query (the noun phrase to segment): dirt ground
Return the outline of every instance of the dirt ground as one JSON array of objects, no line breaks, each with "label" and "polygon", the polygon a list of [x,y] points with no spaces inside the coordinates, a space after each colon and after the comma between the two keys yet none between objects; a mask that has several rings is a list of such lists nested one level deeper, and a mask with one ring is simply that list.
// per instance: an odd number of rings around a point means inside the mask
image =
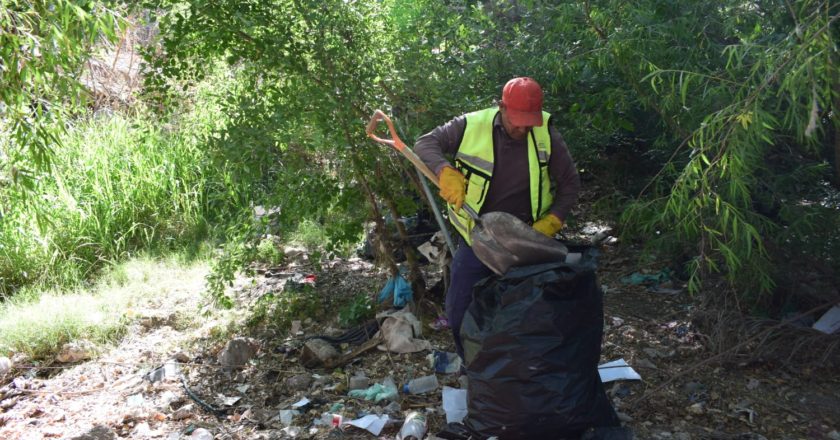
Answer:
[{"label": "dirt ground", "polygon": [[[373,349],[337,370],[307,369],[300,364],[300,345],[306,336],[341,333],[334,312],[342,301],[360,292],[377,293],[386,277],[369,263],[360,260],[336,260],[318,272],[305,265],[279,267],[239,283],[234,293],[243,312],[260,296],[279,289],[288,280],[313,275],[315,288],[327,302],[324,313],[302,323],[299,335],[273,331],[268,326],[246,331],[244,314],[229,328],[201,314],[201,287],[193,283],[170,298],[160,296],[134,315],[132,327],[122,342],[89,361],[67,365],[56,363],[29,368],[22,364],[0,384],[0,439],[76,438],[81,439],[129,438],[134,439],[266,439],[299,438],[394,439],[406,412],[416,409],[427,413],[430,434],[445,424],[439,393],[422,396],[401,396],[390,406],[347,396],[348,377],[361,370],[375,383],[390,375],[399,384],[410,378],[432,373],[426,351],[412,354],[391,354]],[[707,337],[688,319],[694,301],[678,283],[657,290],[622,282],[623,278],[641,269],[633,249],[612,244],[603,246],[598,276],[605,293],[605,323],[601,362],[624,359],[640,374],[643,380],[610,382],[605,387],[624,424],[640,439],[840,439],[840,378],[835,370],[813,368],[793,370],[773,361],[738,364],[716,362],[707,347]],[[352,427],[338,430],[312,424],[325,413],[340,413],[346,421],[363,415],[389,413],[397,421],[386,426],[379,436]],[[243,370],[225,371],[216,359],[226,342],[237,335],[257,340],[259,349]],[[441,306],[439,297],[432,296],[421,306],[424,336],[435,350],[454,351],[448,330],[434,330],[430,326]],[[304,398],[310,400],[286,427],[279,414]],[[175,358],[174,368],[150,382],[147,374]],[[441,385],[460,387],[456,375],[438,375]],[[214,415],[187,394],[185,383],[193,395],[224,414]],[[429,280],[432,285],[440,275],[431,270]]]}]

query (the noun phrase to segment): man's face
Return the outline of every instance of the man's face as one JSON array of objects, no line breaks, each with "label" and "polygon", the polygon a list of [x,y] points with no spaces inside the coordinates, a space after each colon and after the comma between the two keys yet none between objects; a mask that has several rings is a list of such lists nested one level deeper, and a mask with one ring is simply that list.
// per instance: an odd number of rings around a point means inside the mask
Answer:
[{"label": "man's face", "polygon": [[500,103],[500,109],[502,121],[505,130],[510,137],[517,140],[525,139],[532,126],[518,126],[511,123],[507,115],[506,109],[503,103]]}]

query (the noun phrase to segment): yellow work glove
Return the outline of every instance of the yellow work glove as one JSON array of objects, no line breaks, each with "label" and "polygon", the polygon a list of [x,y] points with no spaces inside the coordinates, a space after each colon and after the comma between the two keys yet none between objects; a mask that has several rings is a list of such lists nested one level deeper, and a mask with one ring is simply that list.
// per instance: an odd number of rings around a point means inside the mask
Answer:
[{"label": "yellow work glove", "polygon": [[555,234],[561,230],[563,226],[563,221],[559,219],[556,215],[549,213],[541,218],[533,224],[533,228],[537,231],[551,238],[553,238]]},{"label": "yellow work glove", "polygon": [[440,190],[439,195],[450,204],[454,206],[455,212],[459,211],[464,203],[465,195],[465,189],[466,181],[464,176],[453,167],[447,166],[442,169],[438,177]]}]

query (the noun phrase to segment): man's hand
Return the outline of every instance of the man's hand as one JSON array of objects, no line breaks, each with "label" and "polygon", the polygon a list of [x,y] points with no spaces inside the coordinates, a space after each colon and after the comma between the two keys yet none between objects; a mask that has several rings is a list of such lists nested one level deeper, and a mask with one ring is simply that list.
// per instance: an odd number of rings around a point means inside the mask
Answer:
[{"label": "man's hand", "polygon": [[454,206],[455,212],[459,211],[464,203],[465,195],[465,187],[466,183],[465,178],[462,174],[453,167],[447,166],[442,169],[439,175],[440,196],[450,204]]},{"label": "man's hand", "polygon": [[537,231],[551,238],[553,238],[555,234],[561,230],[563,226],[563,221],[559,219],[556,215],[549,213],[541,218],[533,224],[533,228]]}]

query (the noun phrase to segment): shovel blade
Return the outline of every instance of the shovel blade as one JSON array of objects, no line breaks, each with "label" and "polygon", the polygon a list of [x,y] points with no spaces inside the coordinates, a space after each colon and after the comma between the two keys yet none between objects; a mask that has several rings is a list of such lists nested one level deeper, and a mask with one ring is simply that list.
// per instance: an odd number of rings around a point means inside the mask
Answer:
[{"label": "shovel blade", "polygon": [[477,258],[498,275],[503,275],[510,267],[524,266],[554,262],[564,261],[569,249],[563,244],[536,231],[532,227],[511,214],[500,212],[491,212],[482,215],[471,233],[472,247]]}]

